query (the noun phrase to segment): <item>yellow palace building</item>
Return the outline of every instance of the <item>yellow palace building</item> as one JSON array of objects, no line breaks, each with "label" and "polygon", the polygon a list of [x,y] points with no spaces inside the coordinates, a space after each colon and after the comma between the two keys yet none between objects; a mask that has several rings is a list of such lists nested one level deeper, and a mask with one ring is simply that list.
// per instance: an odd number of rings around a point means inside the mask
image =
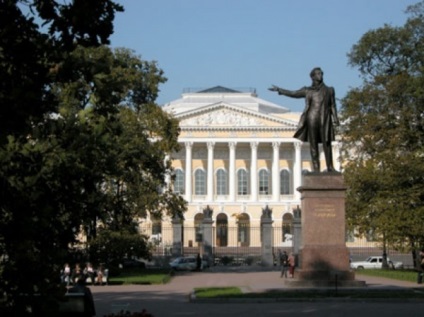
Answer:
[{"label": "yellow palace building", "polygon": [[[143,225],[147,234],[157,237],[164,246],[174,246],[181,235],[181,249],[198,248],[202,240],[203,223],[206,215],[212,228],[210,240],[211,246],[224,252],[225,248],[239,247],[260,248],[262,244],[261,229],[261,218],[266,210],[271,210],[272,226],[272,248],[292,247],[293,227],[293,212],[300,204],[300,193],[295,189],[302,185],[302,173],[312,170],[308,144],[293,138],[301,114],[291,112],[286,108],[259,98],[253,89],[235,90],[219,86],[208,89],[183,93],[181,98],[168,103],[162,108],[180,121],[180,137],[181,151],[168,155],[175,170],[174,180],[172,184],[173,190],[183,196],[188,203],[188,209],[180,223],[180,229],[175,230],[175,219],[163,219],[159,222],[149,218]],[[340,170],[338,142],[333,143],[333,156],[336,170]],[[325,166],[324,156],[321,151],[321,166]]]}]

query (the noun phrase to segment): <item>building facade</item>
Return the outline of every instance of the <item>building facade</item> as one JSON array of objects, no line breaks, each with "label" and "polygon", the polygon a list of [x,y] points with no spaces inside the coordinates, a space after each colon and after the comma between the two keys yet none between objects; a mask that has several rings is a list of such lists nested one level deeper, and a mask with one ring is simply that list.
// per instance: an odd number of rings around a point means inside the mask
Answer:
[{"label": "building facade", "polygon": [[[175,170],[174,180],[172,184],[173,190],[183,196],[188,203],[188,209],[182,221],[182,247],[196,247],[201,243],[202,223],[206,209],[211,213],[213,233],[212,246],[221,248],[243,247],[261,247],[261,218],[264,209],[271,210],[272,225],[275,230],[272,239],[273,247],[288,247],[292,246],[293,224],[293,212],[300,204],[300,193],[295,189],[302,185],[302,176],[305,171],[311,171],[312,167],[308,144],[293,138],[301,113],[293,113],[288,109],[259,98],[254,90],[234,90],[219,86],[209,89],[184,93],[181,98],[165,105],[163,109],[179,120],[181,132],[179,138],[181,149],[178,153],[171,153],[169,157]],[[152,218],[146,222],[149,235],[161,234],[161,242],[167,245],[171,245],[176,236],[172,234],[172,219],[163,219],[160,224]],[[333,145],[333,156],[336,169],[340,170],[338,145],[336,141]],[[325,166],[323,152],[320,152],[321,166]]]}]

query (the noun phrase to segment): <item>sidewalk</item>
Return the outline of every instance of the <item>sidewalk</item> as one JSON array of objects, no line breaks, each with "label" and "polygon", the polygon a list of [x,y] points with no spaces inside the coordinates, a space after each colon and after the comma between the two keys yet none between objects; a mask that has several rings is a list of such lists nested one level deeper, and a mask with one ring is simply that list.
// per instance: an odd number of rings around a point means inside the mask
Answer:
[{"label": "sidewalk", "polygon": [[[196,287],[219,287],[236,286],[241,288],[245,292],[259,292],[271,289],[284,289],[288,287],[284,285],[284,278],[280,278],[280,272],[276,270],[270,271],[237,271],[221,272],[190,272],[178,273],[172,279],[170,283],[161,285],[145,285],[99,286],[91,288],[95,300],[97,316],[103,316],[109,313],[115,313],[121,310],[141,311],[144,308],[150,309],[154,307],[158,307],[162,309],[166,306],[171,310],[182,305],[190,305],[189,300],[189,295]],[[415,283],[366,276],[357,274],[357,280],[361,280],[366,282],[368,288],[373,288],[400,289],[409,288],[424,287]]]}]

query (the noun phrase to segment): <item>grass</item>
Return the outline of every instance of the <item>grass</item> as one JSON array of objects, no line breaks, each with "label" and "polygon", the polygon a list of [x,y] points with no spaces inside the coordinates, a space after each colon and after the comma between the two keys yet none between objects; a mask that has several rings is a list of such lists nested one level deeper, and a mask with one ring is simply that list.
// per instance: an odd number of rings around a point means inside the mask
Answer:
[{"label": "grass", "polygon": [[239,287],[221,287],[219,288],[195,288],[195,291],[196,297],[201,298],[209,298],[228,297],[235,297],[243,294]]},{"label": "grass", "polygon": [[424,292],[421,290],[406,289],[401,291],[397,290],[372,290],[368,289],[354,290],[350,289],[346,290],[327,290],[329,289],[320,290],[316,289],[312,290],[276,290],[257,293],[243,293],[238,287],[225,287],[223,288],[196,288],[195,291],[196,298],[203,299],[277,299],[310,299],[336,298],[371,299],[424,299]]},{"label": "grass", "polygon": [[364,270],[358,270],[354,272],[359,275],[363,275],[379,277],[405,281],[412,282],[416,282],[417,280],[417,271],[413,270],[405,270],[397,269],[399,270],[379,269],[368,269]]},{"label": "grass", "polygon": [[114,276],[109,278],[109,284],[141,284],[145,285],[156,284],[164,284],[169,282],[171,278],[171,273],[169,270],[161,269],[126,269],[122,271],[118,276]]}]

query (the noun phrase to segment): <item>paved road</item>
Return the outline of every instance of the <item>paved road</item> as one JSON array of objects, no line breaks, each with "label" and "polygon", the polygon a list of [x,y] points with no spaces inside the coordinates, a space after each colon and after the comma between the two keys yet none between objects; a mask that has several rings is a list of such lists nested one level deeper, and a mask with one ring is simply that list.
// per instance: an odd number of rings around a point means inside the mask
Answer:
[{"label": "paved road", "polygon": [[[189,293],[196,287],[235,286],[239,286],[245,291],[259,291],[267,289],[280,289],[285,287],[278,271],[258,272],[200,272],[179,274],[173,278],[171,282],[165,285],[100,286],[91,288],[94,296],[97,313],[97,317],[124,309],[132,311],[140,311],[144,308],[155,317],[180,316],[234,316],[341,316],[353,317],[380,316],[397,316],[420,317],[424,316],[424,301],[420,302],[413,301],[353,302],[339,300],[320,302],[282,302],[260,303],[254,302],[232,303],[195,303],[189,302]],[[368,287],[400,289],[418,286],[413,283],[361,276],[357,276],[357,280],[366,280]]]}]

